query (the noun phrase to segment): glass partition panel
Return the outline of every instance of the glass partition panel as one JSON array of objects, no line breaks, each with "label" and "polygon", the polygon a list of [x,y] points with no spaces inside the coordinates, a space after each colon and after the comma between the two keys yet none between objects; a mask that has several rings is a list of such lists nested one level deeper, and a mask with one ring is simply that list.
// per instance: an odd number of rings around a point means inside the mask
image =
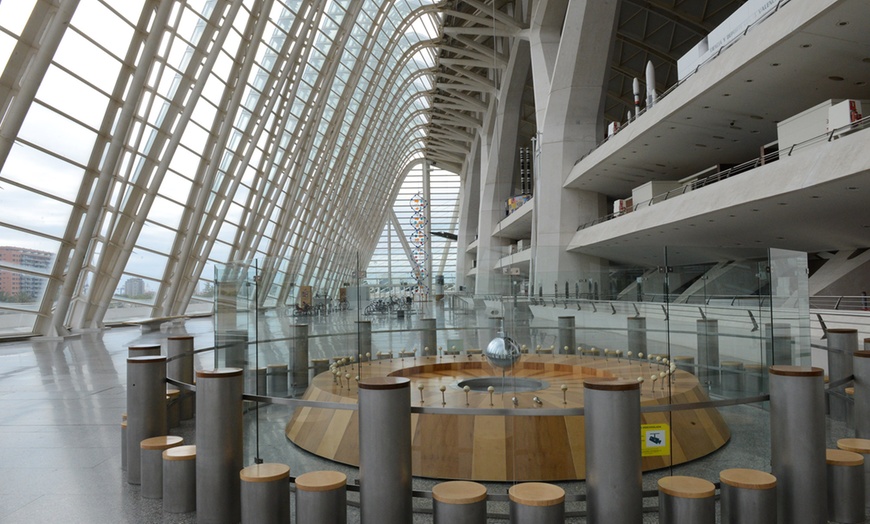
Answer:
[{"label": "glass partition panel", "polygon": [[[770,470],[766,367],[775,363],[808,364],[809,356],[806,262],[804,254],[767,250],[732,252],[711,257],[684,248],[670,247],[640,264],[617,260],[581,260],[576,271],[530,274],[530,266],[507,266],[476,274],[483,292],[447,290],[439,297],[420,294],[417,288],[367,278],[353,255],[333,267],[337,276],[324,277],[316,268],[294,273],[293,264],[273,265],[268,260],[221,268],[215,273],[217,366],[229,363],[242,332],[248,335],[246,393],[272,397],[247,416],[246,453],[263,460],[290,463],[295,475],[314,469],[337,469],[356,479],[359,456],[357,398],[359,381],[372,377],[407,377],[411,382],[414,489],[431,489],[435,478],[471,478],[498,490],[508,483],[536,480],[556,482],[579,500],[568,507],[582,513],[586,471],[585,381],[594,378],[618,379],[639,385],[641,406],[640,437],[644,489],[656,489],[659,477],[676,474],[697,476],[715,482],[721,469],[736,467]],[[298,408],[292,403],[299,398],[323,404]]]}]

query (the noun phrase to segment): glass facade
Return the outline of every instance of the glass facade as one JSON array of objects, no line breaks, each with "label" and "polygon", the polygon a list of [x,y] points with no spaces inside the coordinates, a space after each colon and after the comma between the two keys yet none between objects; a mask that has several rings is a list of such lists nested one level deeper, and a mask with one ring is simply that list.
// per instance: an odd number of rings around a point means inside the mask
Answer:
[{"label": "glass facade", "polygon": [[[0,246],[49,253],[52,263],[33,265],[0,259],[0,271],[28,285],[27,295],[0,301],[0,333],[62,334],[71,329],[94,328],[111,321],[211,312],[212,264],[258,258],[272,260],[268,300],[293,304],[293,287],[315,280],[326,294],[338,289],[355,254],[373,251],[389,212],[382,196],[396,194],[408,167],[422,158],[428,102],[440,15],[431,1],[374,2],[279,0],[162,2],[83,0],[74,6],[16,0],[0,4],[0,64],[4,80],[0,95],[3,135],[0,151],[0,184],[5,212],[0,219]],[[126,293],[126,282],[141,282],[141,293]]]}]

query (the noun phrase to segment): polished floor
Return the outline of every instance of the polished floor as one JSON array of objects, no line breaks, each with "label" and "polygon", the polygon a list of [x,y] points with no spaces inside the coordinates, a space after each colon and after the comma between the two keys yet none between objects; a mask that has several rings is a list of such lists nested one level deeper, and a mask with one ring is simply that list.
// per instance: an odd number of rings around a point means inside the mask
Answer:
[{"label": "polished floor", "polygon": [[[163,343],[170,334],[186,333],[195,336],[195,348],[212,347],[214,328],[211,318],[189,319],[183,327],[143,334],[135,327],[114,328],[61,341],[31,341],[0,344],[0,519],[0,523],[104,523],[195,522],[195,514],[164,514],[161,501],[141,498],[139,487],[127,484],[121,466],[120,423],[126,400],[126,346],[144,343]],[[732,441],[715,454],[687,465],[644,475],[644,489],[654,489],[657,477],[669,474],[695,475],[715,481],[721,468],[746,467],[769,470],[769,425],[764,405],[727,407],[721,410],[732,431]],[[245,462],[250,464],[257,456],[268,462],[290,463],[293,476],[324,467],[346,472],[351,482],[359,476],[355,468],[334,464],[296,448],[284,437],[284,427],[292,412],[285,406],[274,406],[246,415]],[[400,328],[385,321],[375,325],[374,345],[387,344],[391,347],[414,346],[415,335],[403,334]],[[827,421],[828,446],[851,432],[843,423]],[[311,358],[347,350],[345,344],[328,344],[313,344]],[[413,522],[431,522],[431,501],[424,498],[414,501],[420,511]],[[327,334],[336,324],[310,319],[311,334]],[[194,444],[194,421],[185,421],[175,432]],[[583,482],[560,483],[570,495],[584,493]],[[212,368],[215,361],[209,352],[197,356],[197,367]],[[415,478],[414,489],[427,490],[437,481]],[[488,484],[490,493],[505,493],[510,483]],[[489,513],[507,513],[506,503],[489,503]],[[568,512],[582,512],[584,504],[575,501],[568,505]],[[359,522],[358,510],[349,508],[349,522]],[[644,522],[658,522],[655,511],[647,512]],[[645,499],[645,506],[655,506],[655,498]],[[586,522],[580,516],[565,522]],[[274,322],[262,329],[277,329]],[[505,522],[493,517],[490,522]]]}]

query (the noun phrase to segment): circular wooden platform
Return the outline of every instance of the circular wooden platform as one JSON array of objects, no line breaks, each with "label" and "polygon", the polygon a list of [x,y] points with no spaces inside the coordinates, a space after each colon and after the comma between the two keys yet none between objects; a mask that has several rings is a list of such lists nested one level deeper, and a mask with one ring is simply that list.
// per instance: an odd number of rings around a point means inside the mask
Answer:
[{"label": "circular wooden platform", "polygon": [[[665,370],[665,366],[645,361],[570,355],[525,355],[505,377],[505,393],[465,392],[457,385],[461,380],[477,377],[501,376],[501,372],[477,356],[422,357],[374,361],[342,367],[341,376],[350,375],[350,388],[343,377],[340,386],[329,372],[316,376],[306,392],[304,399],[328,402],[357,402],[355,377],[398,376],[411,378],[411,404],[437,408],[442,406],[442,391],[446,408],[463,408],[478,408],[501,408],[514,408],[512,397],[517,397],[519,408],[559,408],[583,406],[583,380],[590,377],[605,377],[635,380],[643,376],[641,405],[702,402],[709,400],[691,373],[678,371],[663,384],[657,379],[654,389],[650,377]],[[412,471],[415,476],[435,478],[495,481],[553,481],[585,478],[584,416],[496,416],[445,414],[412,414]],[[731,433],[716,409],[699,409],[642,415],[642,424],[671,424],[671,455],[643,457],[642,468],[646,471],[688,462],[717,450],[728,441]],[[297,409],[286,428],[287,438],[301,448],[328,459],[352,465],[359,465],[357,411],[305,407]],[[544,382],[544,390],[514,393],[510,389],[511,377],[536,379]],[[638,428],[638,446],[641,442],[641,428]],[[563,395],[562,385],[568,386]]]}]

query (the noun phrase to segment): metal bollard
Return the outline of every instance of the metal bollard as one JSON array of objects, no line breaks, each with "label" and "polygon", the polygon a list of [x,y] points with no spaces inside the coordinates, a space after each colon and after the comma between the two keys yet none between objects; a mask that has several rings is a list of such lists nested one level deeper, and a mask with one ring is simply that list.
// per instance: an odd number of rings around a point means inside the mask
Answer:
[{"label": "metal bollard", "polygon": [[535,482],[528,482],[514,485],[509,489],[510,507],[509,511],[511,524],[563,524],[565,520],[565,507],[564,503],[565,493],[563,489],[551,484]]},{"label": "metal bollard", "polygon": [[[858,335],[856,329],[836,329],[832,328],[827,330],[827,346],[828,374],[830,382],[837,381],[853,374],[853,355],[858,349]],[[830,409],[830,416],[835,420],[846,421],[848,399],[842,389],[833,389],[828,391],[828,398]]]},{"label": "metal bollard", "polygon": [[166,513],[183,513],[195,511],[196,507],[196,445],[186,445],[171,448],[164,451],[162,455],[163,461],[163,508]]},{"label": "metal bollard", "polygon": [[[186,336],[170,336],[167,340],[167,378],[173,379],[186,384],[193,384],[194,364],[193,360],[194,336],[184,335]],[[194,416],[195,406],[195,400],[191,392],[185,391],[180,400],[179,413],[181,420],[188,420]]]},{"label": "metal bollard", "polygon": [[870,350],[856,351],[853,355],[854,392],[853,416],[856,438],[870,439]]},{"label": "metal bollard", "polygon": [[196,474],[196,491],[197,521],[201,523],[238,523],[241,517],[239,472],[242,468],[243,440],[242,436],[243,380],[242,370],[235,368],[197,371],[196,443],[197,447]]},{"label": "metal bollard", "polygon": [[777,481],[775,477],[769,473],[750,469],[737,468],[720,471],[720,497],[721,519],[722,524],[769,524],[777,522],[777,495],[776,491]]},{"label": "metal bollard", "polygon": [[486,504],[487,492],[486,487],[476,482],[462,481],[447,481],[436,485],[432,488],[434,524],[486,524],[487,509]]},{"label": "metal bollard", "polygon": [[647,342],[646,317],[629,317],[627,320],[627,332],[628,336],[627,343],[628,350],[634,352],[634,354],[642,353],[647,354]]},{"label": "metal bollard", "polygon": [[820,368],[810,368],[791,366],[771,366],[769,370],[770,394],[771,462],[773,475],[777,478],[778,520],[779,524],[815,524],[825,522],[827,515],[826,483],[824,391],[823,377],[824,371]]},{"label": "metal bollard", "polygon": [[288,465],[275,463],[264,463],[246,467],[239,472],[239,478],[241,482],[241,524],[289,524],[290,518],[289,485],[288,481],[290,469]]},{"label": "metal bollard", "polygon": [[589,524],[638,524],[642,522],[642,507],[643,503],[641,461],[641,448],[638,441],[640,424],[640,384],[635,381],[592,378],[584,380],[585,410],[585,436],[587,503],[587,520]]},{"label": "metal bollard", "polygon": [[139,485],[141,481],[141,462],[140,442],[146,438],[167,434],[166,402],[165,398],[166,356],[146,356],[144,357],[128,357],[127,362],[127,409],[128,413],[127,426],[127,480],[129,484]]},{"label": "metal bollard", "polygon": [[406,378],[394,377],[373,377],[360,380],[358,385],[360,466],[360,512],[362,524],[406,524],[412,521],[410,381]]},{"label": "metal bollard", "polygon": [[308,366],[309,350],[308,327],[307,323],[294,326],[294,345],[290,359],[290,364],[292,367],[291,386],[294,390],[298,388],[306,388],[309,384],[309,373]]},{"label": "metal bollard", "polygon": [[560,316],[558,319],[558,343],[556,353],[576,354],[576,346],[575,316]]},{"label": "metal bollard", "polygon": [[840,449],[827,449],[826,453],[828,521],[845,524],[861,524],[865,522],[864,507],[864,458],[860,454]]},{"label": "metal bollard", "polygon": [[296,478],[296,523],[341,524],[347,524],[347,498],[346,494],[347,478],[345,474],[335,471],[316,471],[303,474]]},{"label": "metal bollard", "polygon": [[659,496],[659,524],[715,524],[715,484],[700,478],[685,476],[668,476],[658,480]]},{"label": "metal bollard", "polygon": [[698,319],[696,322],[697,327],[698,373],[697,375],[700,382],[708,386],[719,386],[719,350],[718,321],[715,319]]}]

